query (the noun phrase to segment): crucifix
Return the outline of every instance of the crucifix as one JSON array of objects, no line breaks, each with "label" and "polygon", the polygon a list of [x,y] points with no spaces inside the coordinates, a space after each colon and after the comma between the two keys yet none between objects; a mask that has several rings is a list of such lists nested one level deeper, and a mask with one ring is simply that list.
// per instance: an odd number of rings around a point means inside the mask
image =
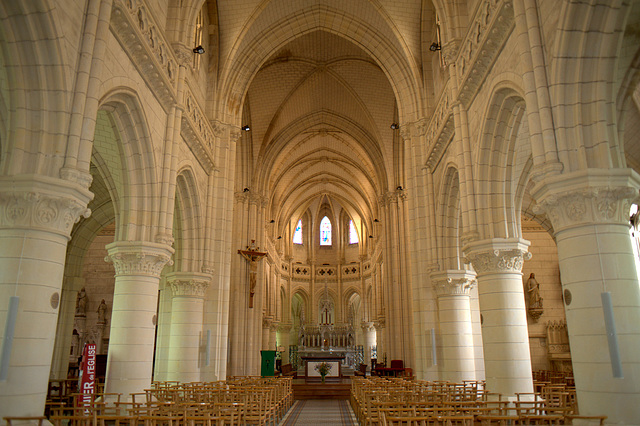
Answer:
[{"label": "crucifix", "polygon": [[245,250],[238,250],[238,253],[242,255],[249,263],[249,283],[250,291],[249,308],[253,308],[253,298],[255,293],[255,289],[257,281],[257,271],[258,263],[267,253],[258,251],[259,248],[255,246],[255,240],[251,240],[251,244],[247,246]]}]

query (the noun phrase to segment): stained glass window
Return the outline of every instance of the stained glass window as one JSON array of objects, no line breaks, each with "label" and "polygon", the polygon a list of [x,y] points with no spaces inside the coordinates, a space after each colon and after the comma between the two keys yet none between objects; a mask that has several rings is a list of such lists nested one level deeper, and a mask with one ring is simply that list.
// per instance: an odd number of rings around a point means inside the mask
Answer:
[{"label": "stained glass window", "polygon": [[302,224],[301,220],[299,220],[295,229],[293,236],[293,243],[296,244],[303,244],[302,229]]},{"label": "stained glass window", "polygon": [[352,220],[349,220],[349,244],[357,244],[359,241],[357,232]]},{"label": "stained glass window", "polygon": [[331,222],[326,215],[321,221],[320,226],[320,245],[332,245],[331,231],[332,232]]}]

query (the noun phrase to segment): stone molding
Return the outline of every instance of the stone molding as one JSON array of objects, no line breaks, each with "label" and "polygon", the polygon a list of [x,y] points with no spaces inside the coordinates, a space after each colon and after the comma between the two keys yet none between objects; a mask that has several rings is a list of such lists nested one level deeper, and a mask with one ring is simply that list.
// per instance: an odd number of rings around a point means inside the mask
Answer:
[{"label": "stone molding", "polygon": [[533,188],[532,194],[537,201],[537,213],[546,213],[552,223],[555,233],[571,228],[600,223],[629,225],[629,211],[631,203],[639,200],[640,175],[630,169],[616,169],[612,170],[598,169],[592,169],[569,174],[553,176],[543,180]]},{"label": "stone molding", "polygon": [[0,187],[4,189],[0,191],[0,228],[37,229],[59,234],[69,239],[73,225],[79,221],[81,217],[88,218],[92,212],[87,207],[89,201],[93,198],[93,194],[77,183],[44,176],[31,175],[29,176],[13,176],[0,179]]},{"label": "stone molding", "polygon": [[471,289],[477,284],[476,273],[472,271],[462,270],[447,270],[445,271],[436,272],[431,274],[431,279],[434,291],[438,297],[443,296],[469,296]]},{"label": "stone molding", "polygon": [[163,268],[167,264],[173,264],[171,257],[174,252],[173,248],[166,245],[148,242],[134,241],[117,241],[106,246],[108,253],[104,261],[113,263],[116,272],[116,276],[143,275],[159,278]]},{"label": "stone molding", "polygon": [[210,284],[212,275],[192,272],[177,272],[175,273],[167,274],[166,280],[172,291],[173,297],[189,297],[204,298],[206,291]]},{"label": "stone molding", "polygon": [[278,324],[278,326],[277,331],[283,333],[288,333],[291,331],[292,327],[292,323],[287,322],[287,323],[282,322]]},{"label": "stone molding", "polygon": [[523,239],[515,238],[509,239],[495,239],[476,241],[467,245],[463,249],[466,256],[465,263],[471,263],[478,275],[486,273],[507,273],[512,272],[521,273],[524,261],[530,259],[532,255],[528,251],[529,242]]}]

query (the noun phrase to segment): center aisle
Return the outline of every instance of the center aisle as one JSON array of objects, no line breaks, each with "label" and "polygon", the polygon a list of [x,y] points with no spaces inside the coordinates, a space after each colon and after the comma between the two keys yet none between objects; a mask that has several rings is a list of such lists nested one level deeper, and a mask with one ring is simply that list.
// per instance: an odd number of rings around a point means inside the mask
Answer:
[{"label": "center aisle", "polygon": [[279,424],[279,426],[310,425],[318,426],[323,425],[341,425],[354,426],[359,424],[347,400],[325,400],[297,400],[292,407]]}]

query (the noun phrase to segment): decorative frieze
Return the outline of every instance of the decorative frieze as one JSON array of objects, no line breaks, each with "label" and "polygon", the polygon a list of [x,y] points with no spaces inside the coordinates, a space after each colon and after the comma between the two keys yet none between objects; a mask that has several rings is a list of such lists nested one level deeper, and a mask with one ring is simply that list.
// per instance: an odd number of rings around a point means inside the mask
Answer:
[{"label": "decorative frieze", "polygon": [[453,106],[451,96],[450,84],[448,80],[437,103],[434,112],[425,129],[425,142],[427,146],[426,155],[426,166],[433,169],[440,160],[453,137],[455,126],[453,115]]},{"label": "decorative frieze", "polygon": [[149,12],[144,0],[113,0],[110,25],[112,32],[150,87],[167,112],[176,103],[178,64],[172,48],[165,39],[162,31],[154,21],[152,16]]},{"label": "decorative frieze", "polygon": [[468,31],[461,44],[457,58],[455,62],[457,70],[459,91],[458,100],[468,107],[475,96],[507,38],[515,26],[514,14],[512,0],[484,0],[478,7],[469,27]]},{"label": "decorative frieze", "polygon": [[524,261],[531,258],[531,254],[527,250],[530,242],[524,240],[515,238],[513,239],[496,239],[477,241],[469,244],[462,249],[466,255],[465,263],[471,263],[477,274],[492,273],[521,272]]},{"label": "decorative frieze", "polygon": [[208,173],[215,169],[214,155],[215,147],[215,131],[211,124],[198,104],[190,88],[187,86],[184,91],[184,100],[183,98],[184,111],[182,115],[182,121],[181,132],[183,137],[191,150],[198,161]]},{"label": "decorative frieze", "polygon": [[10,178],[0,180],[0,184],[5,190],[0,193],[0,228],[19,228],[40,229],[60,234],[69,238],[73,225],[79,221],[81,217],[88,218],[92,212],[86,207],[92,197],[91,193],[77,184],[41,176],[30,176],[24,179]]},{"label": "decorative frieze", "polygon": [[163,268],[167,264],[173,264],[171,257],[174,251],[170,246],[147,242],[133,242],[117,241],[106,246],[108,253],[104,261],[113,263],[116,272],[116,276],[141,275],[145,275],[159,278]]}]

